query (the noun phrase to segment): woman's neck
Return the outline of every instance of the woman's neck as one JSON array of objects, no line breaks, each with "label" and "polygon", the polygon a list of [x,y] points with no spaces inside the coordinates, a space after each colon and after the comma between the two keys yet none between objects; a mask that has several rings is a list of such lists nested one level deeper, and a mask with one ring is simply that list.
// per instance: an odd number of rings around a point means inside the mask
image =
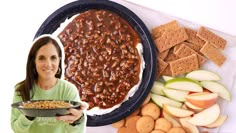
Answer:
[{"label": "woman's neck", "polygon": [[52,78],[54,79],[38,79],[37,84],[40,88],[44,90],[48,90],[52,88],[57,82],[57,78]]}]

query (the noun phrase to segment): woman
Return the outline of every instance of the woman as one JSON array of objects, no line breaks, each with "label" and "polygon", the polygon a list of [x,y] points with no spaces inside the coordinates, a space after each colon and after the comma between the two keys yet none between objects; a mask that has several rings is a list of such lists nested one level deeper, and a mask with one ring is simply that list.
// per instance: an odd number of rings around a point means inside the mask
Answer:
[{"label": "woman", "polygon": [[[29,53],[27,62],[26,71],[26,78],[21,82],[17,84],[15,88],[16,88],[13,102],[25,101],[32,100],[67,100],[80,101],[77,89],[75,86],[67,81],[60,79],[62,75],[63,66],[64,60],[64,53],[62,49],[59,45],[63,46],[54,38],[50,35],[43,35],[34,41],[33,45]],[[87,117],[83,112],[87,107],[86,103],[82,103],[82,107],[80,110],[76,109],[68,109],[70,115],[61,116],[55,117],[36,117],[36,118],[23,115],[19,110],[13,108],[11,115],[11,125],[13,130],[18,133],[41,133],[45,132],[50,133],[66,133],[64,132],[73,133],[81,133],[85,132]]]}]

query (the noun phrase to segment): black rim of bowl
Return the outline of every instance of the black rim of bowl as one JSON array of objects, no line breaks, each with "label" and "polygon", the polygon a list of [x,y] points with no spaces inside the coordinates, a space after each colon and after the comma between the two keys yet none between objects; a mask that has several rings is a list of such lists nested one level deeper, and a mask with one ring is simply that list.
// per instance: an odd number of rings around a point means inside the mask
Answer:
[{"label": "black rim of bowl", "polygon": [[64,22],[67,18],[69,18],[74,15],[91,9],[102,9],[109,10],[116,13],[130,24],[139,35],[142,41],[143,47],[143,55],[145,62],[145,68],[143,72],[143,77],[140,85],[136,93],[131,97],[126,102],[122,103],[120,107],[113,111],[104,115],[88,116],[87,126],[100,126],[107,125],[122,119],[126,117],[136,110],[142,103],[145,99],[149,93],[151,89],[155,79],[155,74],[157,66],[157,58],[156,60],[157,52],[153,41],[151,35],[149,31],[141,19],[135,14],[127,8],[117,3],[105,0],[98,0],[100,1],[92,0],[79,0],[65,5],[58,9],[49,16],[43,23],[40,27],[35,35],[35,38],[43,34],[50,34],[54,32],[60,25],[60,23]]}]

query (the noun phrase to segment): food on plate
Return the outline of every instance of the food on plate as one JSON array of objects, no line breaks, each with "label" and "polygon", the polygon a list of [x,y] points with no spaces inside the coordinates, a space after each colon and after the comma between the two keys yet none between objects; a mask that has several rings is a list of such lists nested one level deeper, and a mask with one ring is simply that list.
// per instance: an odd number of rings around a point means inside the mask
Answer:
[{"label": "food on plate", "polygon": [[152,34],[154,39],[158,38],[159,37],[166,32],[174,30],[178,28],[179,28],[178,22],[175,20],[172,21],[167,23],[156,27],[152,29]]},{"label": "food on plate", "polygon": [[186,133],[184,129],[179,127],[174,127],[176,128],[172,128],[166,133]]},{"label": "food on plate", "polygon": [[165,104],[166,104],[177,107],[181,107],[182,105],[182,103],[172,99],[168,98],[167,97],[155,94],[151,94],[151,98],[153,101],[155,103],[160,107],[162,108],[164,103]]},{"label": "food on plate", "polygon": [[211,71],[207,70],[197,70],[193,71],[185,75],[187,76],[184,77],[199,81],[217,81],[221,80],[220,76],[217,74]]},{"label": "food on plate", "polygon": [[187,91],[198,92],[202,92],[203,90],[202,86],[201,85],[198,81],[187,78],[176,77],[176,78],[169,80],[165,83],[165,87],[174,89]]},{"label": "food on plate", "polygon": [[154,128],[154,122],[155,122],[153,118],[149,116],[143,116],[139,118],[136,124],[136,128],[139,133],[147,133],[151,132]]},{"label": "food on plate", "polygon": [[198,58],[196,54],[193,54],[182,58],[180,58],[174,61],[169,62],[170,69],[172,73],[172,76],[176,76],[179,75],[199,69]]},{"label": "food on plate", "polygon": [[217,119],[220,115],[220,108],[218,104],[217,103],[204,110],[196,114],[188,120],[188,122],[194,125],[199,126],[205,126],[210,124],[216,121]]},{"label": "food on plate", "polygon": [[215,128],[220,126],[223,125],[223,124],[227,118],[227,116],[225,115],[220,115],[217,119],[217,120],[210,124],[205,126],[205,127],[210,128]]},{"label": "food on plate", "polygon": [[159,79],[157,78],[161,76],[159,74],[163,72],[168,65],[168,63],[164,62],[161,58],[157,57],[157,62],[158,62],[157,66],[157,70],[158,72],[156,74],[156,79]]},{"label": "food on plate", "polygon": [[195,93],[187,95],[186,98],[187,101],[195,106],[199,107],[200,108],[207,108],[211,106],[217,102],[218,98],[218,94],[216,93],[212,93],[198,92],[200,93]]},{"label": "food on plate", "polygon": [[214,46],[214,47],[224,50],[226,46],[227,42],[226,40],[212,32],[204,27],[200,27],[198,32],[197,35],[199,37],[205,41],[208,42]]},{"label": "food on plate", "polygon": [[[155,125],[151,133],[162,132],[170,133],[168,132],[199,133],[203,127],[205,131],[208,128],[216,128],[224,124],[227,118],[227,115],[221,114],[222,112],[218,101],[220,97],[227,101],[231,101],[231,95],[228,89],[224,85],[220,83],[221,77],[216,72],[209,70],[205,70],[202,68],[206,61],[206,59],[211,59],[216,65],[220,66],[224,63],[226,59],[220,51],[225,49],[226,43],[222,38],[219,39],[216,35],[204,27],[200,27],[198,31],[185,27],[180,27],[177,23],[177,21],[172,21],[168,23],[157,27],[152,30],[152,35],[155,40],[157,49],[160,52],[157,61],[159,63],[158,67],[161,69],[156,74],[157,76],[151,90],[151,100],[143,105],[142,104],[141,113],[136,115],[143,117],[148,115],[142,112],[151,112],[147,107],[156,103],[160,109],[160,116],[156,119],[154,119]],[[170,39],[170,35],[177,38],[176,40]],[[212,42],[213,38],[220,42]],[[188,38],[185,38],[185,33],[187,34]],[[176,36],[172,35],[176,32]]]},{"label": "food on plate", "polygon": [[160,108],[154,103],[151,102],[146,104],[141,108],[141,113],[144,117],[146,115],[151,116],[155,121],[158,117],[159,118],[161,111],[160,113]]},{"label": "food on plate", "polygon": [[163,83],[158,81],[154,81],[154,83],[152,87],[151,92],[158,95],[164,95],[163,91],[162,91],[164,88],[164,84]]},{"label": "food on plate", "polygon": [[162,113],[164,118],[170,122],[171,122],[173,127],[181,127],[181,126],[177,119],[174,117],[170,115],[163,110]]},{"label": "food on plate", "polygon": [[112,127],[117,128],[123,127],[125,124],[125,120],[123,119],[114,123],[112,123]]},{"label": "food on plate", "polygon": [[175,117],[187,117],[192,115],[193,113],[194,115],[194,112],[189,110],[183,109],[179,107],[170,106],[170,105],[163,104],[163,111],[164,111],[171,115]]},{"label": "food on plate", "polygon": [[204,57],[200,54],[194,50],[192,49],[187,45],[185,45],[184,43],[180,45],[180,47],[173,53],[179,58],[181,58],[195,54],[196,56],[197,54],[198,63],[200,66],[205,63],[206,60],[205,57]]},{"label": "food on plate", "polygon": [[204,40],[203,40],[197,35],[198,31],[196,31],[190,28],[185,27],[185,30],[189,38],[187,39],[185,43],[189,44],[191,44],[187,46],[189,46],[197,52],[200,52],[201,47],[204,46],[205,42]]},{"label": "food on plate", "polygon": [[190,93],[187,91],[185,91],[173,89],[166,88],[162,90],[164,92],[165,96],[167,96],[169,98],[173,99],[177,101],[183,102],[186,101],[186,96]]},{"label": "food on plate", "polygon": [[188,39],[188,35],[186,33],[184,28],[180,27],[181,28],[178,28],[172,31],[168,31],[163,34],[159,38],[155,39],[156,46],[158,50],[160,53],[171,48],[172,47]]},{"label": "food on plate", "polygon": [[147,102],[148,104],[151,99],[151,94],[150,92],[142,104],[143,105],[147,104]]},{"label": "food on plate", "polygon": [[[219,83],[218,83],[221,78],[217,73],[206,70],[196,70],[184,75],[175,77],[169,76],[161,76],[166,78],[160,79],[155,82],[151,91],[151,102],[157,104],[160,108],[161,115],[155,122],[159,119],[163,117],[171,123],[172,127],[178,127],[182,128],[187,132],[194,132],[198,133],[201,131],[197,128],[216,128],[224,124],[226,120],[226,115],[219,113],[221,112],[218,104],[218,100],[221,92],[226,97],[231,97],[229,91]],[[203,83],[211,83],[210,87],[211,89],[207,89],[207,85],[203,86],[202,82]],[[202,74],[206,77],[201,78],[200,75]],[[184,91],[184,93],[180,92],[178,91]],[[211,90],[212,88],[216,89]],[[144,107],[145,105],[141,106]]]},{"label": "food on plate", "polygon": [[228,101],[231,101],[231,96],[229,91],[226,87],[221,84],[217,82],[209,81],[204,81],[200,82],[203,87],[212,92],[216,93],[222,98]]},{"label": "food on plate", "polygon": [[136,127],[136,125],[137,121],[142,117],[140,116],[133,116],[127,119],[126,120],[125,126],[127,127],[129,132],[135,133],[139,133]]},{"label": "food on plate", "polygon": [[164,131],[156,129],[157,130],[154,130],[150,133],[166,133]]},{"label": "food on plate", "polygon": [[187,133],[200,133],[199,130],[196,125],[191,124],[187,121],[192,117],[183,117],[185,118],[180,118],[179,120],[181,124]]},{"label": "food on plate", "polygon": [[187,101],[184,103],[187,107],[188,108],[194,111],[195,112],[199,112],[203,110],[205,108],[198,107]]},{"label": "food on plate", "polygon": [[222,66],[226,59],[226,57],[216,48],[209,43],[208,42],[201,48],[200,52],[204,54],[202,55],[204,55],[209,59],[213,61],[216,65],[221,66]]},{"label": "food on plate", "polygon": [[118,128],[117,133],[128,133],[129,131],[130,130],[126,127],[120,127],[122,128]]},{"label": "food on plate", "polygon": [[[220,51],[225,49],[227,42],[222,38],[211,31],[204,27],[201,27],[197,30],[182,26],[180,26],[176,20],[174,20],[167,23],[157,26],[152,29],[152,35],[159,53],[159,59],[157,60],[160,70],[156,72],[157,78],[163,75],[172,76],[178,76],[200,68],[205,64],[207,58],[211,60],[216,64],[220,66],[225,62],[226,58]],[[194,61],[182,61],[182,58],[188,58],[192,55],[196,55],[198,62]],[[171,63],[177,60],[180,60],[181,65],[175,67],[177,63]],[[184,68],[182,69],[176,69],[178,68]]]},{"label": "food on plate", "polygon": [[172,127],[172,126],[171,122],[170,122],[164,118],[160,118],[156,120],[155,123],[155,129],[161,130],[165,132],[168,132]]},{"label": "food on plate", "polygon": [[121,103],[125,101],[135,93],[141,82],[144,65],[144,60],[142,54],[142,50],[143,50],[140,37],[136,31],[130,26],[128,22],[115,13],[107,10],[92,10],[92,9],[71,17],[70,21],[63,29],[61,26],[62,31],[55,31],[55,33],[59,33],[58,36],[64,46],[65,52],[65,79],[75,84],[78,89],[81,99],[89,104],[89,110],[87,111],[88,115],[99,115],[108,113],[119,107]]},{"label": "food on plate", "polygon": [[27,102],[22,104],[23,109],[24,108],[35,109],[48,109],[63,108],[67,108],[73,106],[73,105],[67,102],[63,101],[58,101],[54,100],[56,101],[52,100],[54,101],[44,100],[46,101],[41,101]]}]

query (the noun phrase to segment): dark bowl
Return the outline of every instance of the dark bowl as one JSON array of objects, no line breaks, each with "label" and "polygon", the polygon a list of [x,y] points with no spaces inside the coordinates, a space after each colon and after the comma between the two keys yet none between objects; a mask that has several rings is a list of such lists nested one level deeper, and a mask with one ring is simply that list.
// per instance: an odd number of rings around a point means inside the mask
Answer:
[{"label": "dark bowl", "polygon": [[[40,109],[28,108],[24,108],[22,105],[22,104],[27,103],[31,103],[39,101],[45,101],[43,100],[32,100],[30,101],[20,102],[14,103],[11,105],[12,107],[17,109],[21,111],[24,115],[32,117],[52,117],[66,115],[68,114],[68,109],[73,108],[79,108],[81,104],[79,102],[71,101],[64,101],[71,104],[74,106],[63,108],[47,109]],[[46,100],[49,101],[53,101],[51,100]],[[62,101],[61,99],[60,101]]]},{"label": "dark bowl", "polygon": [[104,115],[88,116],[87,126],[98,126],[107,125],[122,119],[126,117],[136,110],[140,106],[147,96],[152,86],[155,79],[156,65],[156,56],[157,52],[153,41],[149,31],[141,19],[131,11],[127,8],[117,3],[105,0],[97,0],[99,1],[91,0],[80,0],[68,4],[60,8],[51,14],[43,23],[36,33],[35,38],[43,34],[50,34],[54,32],[60,25],[60,23],[64,22],[67,18],[69,18],[74,15],[91,9],[103,9],[111,11],[117,14],[128,22],[139,35],[141,39],[141,42],[143,46],[143,55],[145,62],[145,68],[143,72],[143,77],[140,85],[136,93],[120,106],[120,107],[113,111]]}]

